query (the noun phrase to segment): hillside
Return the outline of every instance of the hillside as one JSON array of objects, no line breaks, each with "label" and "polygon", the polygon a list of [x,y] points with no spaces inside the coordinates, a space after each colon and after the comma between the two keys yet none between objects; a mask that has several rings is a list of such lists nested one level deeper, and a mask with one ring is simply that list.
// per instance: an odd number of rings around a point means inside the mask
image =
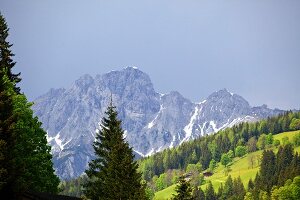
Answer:
[{"label": "hillside", "polygon": [[[249,167],[249,161],[251,157],[254,157],[261,156],[263,151],[259,150],[245,155],[244,157],[240,158],[235,158],[231,165],[231,170],[232,170],[229,174],[234,178],[241,177],[243,184],[247,187],[248,182],[250,178],[254,179],[257,172],[258,172],[259,168],[257,161],[253,168]],[[224,173],[224,166],[219,163],[218,162],[218,166],[215,170],[214,174],[211,176],[205,179],[205,180],[209,180],[211,181],[213,185],[216,191],[223,182],[223,186],[227,177]],[[159,191],[155,194],[155,200],[165,200],[171,198],[175,188],[175,184],[163,190]],[[288,137],[290,142],[291,141],[295,134],[299,134],[300,133],[299,129],[298,131],[294,131],[279,133],[281,134],[274,135],[274,140],[278,139],[282,144],[282,138]],[[207,185],[208,184],[204,184],[200,187],[204,190],[206,189]],[[277,150],[277,148],[273,146],[273,147],[267,149],[272,149],[275,153]],[[299,146],[295,148],[295,151],[300,152],[300,146]]]}]

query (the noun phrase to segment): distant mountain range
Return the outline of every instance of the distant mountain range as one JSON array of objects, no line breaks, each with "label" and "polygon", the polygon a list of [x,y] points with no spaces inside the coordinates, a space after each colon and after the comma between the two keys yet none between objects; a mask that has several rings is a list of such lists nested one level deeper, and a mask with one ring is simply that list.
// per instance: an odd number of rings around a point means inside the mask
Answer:
[{"label": "distant mountain range", "polygon": [[212,93],[207,99],[200,103],[195,103],[185,98],[179,92],[171,92],[167,94],[161,94],[155,91],[148,75],[136,68],[129,67],[119,71],[112,71],[102,75],[98,75],[94,78],[89,75],[85,75],[80,78],[68,89],[53,89],[36,99],[33,110],[43,124],[43,128],[47,131],[47,138],[52,147],[56,172],[62,180],[76,177],[82,174],[86,168],[89,161],[93,156],[92,144],[95,139],[96,132],[112,95],[113,101],[117,109],[125,131],[125,137],[138,156],[147,156],[164,149],[174,147],[186,141],[230,127],[241,122],[254,121],[285,112],[278,109],[270,109],[265,105],[257,107],[251,107],[243,97],[231,93],[225,89]]}]

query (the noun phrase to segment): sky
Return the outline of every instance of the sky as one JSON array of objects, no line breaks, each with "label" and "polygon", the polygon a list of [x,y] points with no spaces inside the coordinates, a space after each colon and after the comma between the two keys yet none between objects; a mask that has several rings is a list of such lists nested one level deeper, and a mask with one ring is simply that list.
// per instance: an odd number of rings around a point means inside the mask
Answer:
[{"label": "sky", "polygon": [[4,16],[10,29],[9,41],[13,44],[12,50],[15,55],[14,59],[17,63],[14,72],[21,72],[22,81],[20,85],[22,90],[31,101],[45,93],[51,88],[70,87],[74,81],[84,74],[96,75],[106,73],[112,70],[120,70],[128,66],[135,66],[149,75],[157,92],[166,93],[173,91],[177,91],[187,98],[195,102],[200,102],[213,92],[225,88],[234,93],[241,95],[253,106],[267,104],[270,108],[291,109],[300,109],[300,0],[226,0],[222,1],[184,0],[79,0],[28,0],[24,1],[14,0],[0,0],[0,11]]}]

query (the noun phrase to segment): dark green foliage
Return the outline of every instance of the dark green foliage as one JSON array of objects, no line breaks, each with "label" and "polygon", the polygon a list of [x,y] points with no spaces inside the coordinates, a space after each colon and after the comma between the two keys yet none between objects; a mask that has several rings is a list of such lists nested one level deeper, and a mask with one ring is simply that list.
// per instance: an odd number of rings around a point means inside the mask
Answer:
[{"label": "dark green foliage", "polygon": [[[36,117],[33,117],[33,113],[30,108],[31,104],[27,102],[25,95],[17,95],[13,89],[12,83],[9,89],[6,90],[12,92],[11,101],[13,108],[12,116],[6,122],[10,121],[9,129],[6,129],[6,124],[1,124],[1,130],[8,130],[1,133],[1,138],[6,144],[7,148],[3,155],[5,163],[1,163],[1,168],[3,167],[7,170],[5,182],[1,190],[1,194],[6,193],[7,196],[18,195],[26,191],[57,193],[57,187],[59,183],[58,177],[54,174],[53,165],[51,161],[52,157],[50,153],[51,149],[47,144],[46,136],[46,132],[41,128],[41,124]],[[6,80],[7,86],[10,83],[8,79],[5,79],[6,75],[1,78]]]},{"label": "dark green foliage", "polygon": [[204,169],[207,169],[209,167],[209,163],[212,158],[212,156],[210,150],[208,148],[207,142],[201,142],[200,144],[201,152],[200,161]]},{"label": "dark green foliage", "polygon": [[277,139],[276,138],[273,142],[274,146],[277,147],[280,145],[280,141]]},{"label": "dark green foliage", "polygon": [[30,108],[32,104],[27,101],[25,95],[20,94],[20,88],[16,87],[16,83],[20,81],[19,74],[13,74],[12,69],[15,64],[11,58],[13,55],[9,49],[12,46],[6,41],[8,34],[8,28],[2,15],[0,15],[0,48],[1,52],[0,69],[0,178],[0,196],[8,199],[19,198],[22,193],[26,191],[37,192],[57,193],[59,181],[58,177],[54,174],[53,165],[51,161],[52,157],[50,153],[51,149],[47,144],[46,136],[46,132],[41,128],[41,124],[36,117],[33,116],[33,112]]},{"label": "dark green foliage", "polygon": [[276,172],[275,177],[277,178],[277,182],[276,183],[281,187],[288,178],[292,178],[294,177],[289,177],[290,170],[289,166],[290,166],[293,159],[294,150],[291,144],[288,144],[284,146],[285,147],[280,146],[277,153],[276,160]]},{"label": "dark green foliage", "polygon": [[31,103],[28,103],[24,95],[16,95],[14,99],[14,111],[17,116],[17,120],[13,127],[16,140],[16,143],[11,153],[15,156],[12,161],[12,165],[16,166],[16,176],[14,189],[20,191],[27,191],[56,193],[58,192],[57,188],[59,183],[59,179],[54,173],[51,152],[51,147],[47,145],[46,132],[41,127],[41,123],[39,122],[37,117],[33,117],[33,111],[30,109]]},{"label": "dark green foliage", "polygon": [[265,194],[266,191],[270,195],[271,189],[275,186],[282,186],[288,179],[292,179],[296,176],[300,176],[300,161],[298,153],[294,153],[293,147],[290,143],[284,146],[280,146],[275,157],[274,152],[269,150],[263,152],[262,160],[259,173],[257,174],[254,182],[254,186],[250,185],[250,180],[249,183],[249,187],[248,191],[252,192],[252,193],[255,198],[259,198],[258,193],[263,196],[267,196]]},{"label": "dark green foliage", "polygon": [[268,191],[269,192],[274,184],[276,183],[275,177],[274,177],[276,170],[276,160],[274,152],[270,150],[265,150],[263,153],[260,168],[260,176],[261,174],[260,181],[260,189],[264,191]]},{"label": "dark green foliage", "polygon": [[20,88],[15,85],[17,83],[21,81],[20,74],[21,73],[15,74],[13,74],[12,70],[15,65],[15,62],[13,62],[12,57],[15,55],[11,52],[10,48],[12,45],[7,41],[8,33],[9,30],[6,23],[5,19],[1,13],[0,14],[0,69],[3,71],[4,68],[5,70],[6,75],[10,81],[13,85],[14,86],[14,90],[18,93],[20,93]]},{"label": "dark green foliage", "polygon": [[223,199],[222,196],[224,189],[222,182],[220,186],[218,189],[217,196],[216,194],[217,198],[217,199],[222,200]]},{"label": "dark green foliage", "polygon": [[300,175],[300,157],[298,153],[299,152],[296,152],[293,157],[293,159],[291,163],[290,164],[290,165],[286,171],[288,172],[287,175],[288,173],[288,178],[292,178],[296,176]]},{"label": "dark green foliage", "polygon": [[206,198],[204,199],[209,200],[217,200],[217,196],[216,195],[213,187],[211,181],[210,182],[209,180],[208,185],[205,191],[205,196]]},{"label": "dark green foliage", "polygon": [[250,177],[250,180],[248,182],[248,191],[250,191],[251,192],[255,187],[254,183]]},{"label": "dark green foliage", "polygon": [[227,199],[234,200],[243,200],[246,193],[245,189],[240,177],[237,178],[233,180],[232,179],[229,175],[225,183],[224,188],[223,185],[220,186],[218,192],[218,199],[223,200],[229,200]]},{"label": "dark green foliage", "polygon": [[175,190],[176,194],[173,194],[173,200],[188,200],[192,199],[192,189],[190,183],[185,178],[183,174],[182,176],[180,176],[177,184]]},{"label": "dark green foliage", "polygon": [[61,181],[59,186],[59,190],[60,190],[59,194],[68,196],[81,197],[83,194],[83,190],[82,185],[87,181],[87,177],[85,176],[80,176],[78,178],[66,181]]},{"label": "dark green foliage", "polygon": [[233,185],[233,194],[232,199],[239,200],[243,200],[246,193],[245,189],[240,177],[239,177],[235,179],[234,178]]},{"label": "dark green foliage", "polygon": [[229,175],[225,182],[225,183],[222,195],[222,199],[230,199],[228,198],[232,197],[233,193],[233,181],[231,176]]},{"label": "dark green foliage", "polygon": [[93,144],[96,158],[89,163],[89,168],[86,173],[89,179],[84,186],[85,188],[84,192],[87,197],[91,199],[109,199],[145,199],[145,188],[141,183],[141,174],[137,172],[138,165],[134,160],[134,156],[130,147],[123,137],[124,132],[121,127],[121,121],[117,119],[117,113],[111,102],[106,112],[107,117],[102,118],[101,130],[96,135],[96,140]]},{"label": "dark green foliage", "polygon": [[192,195],[193,199],[198,200],[205,200],[205,194],[201,188],[196,187],[196,189],[195,187],[192,193]]},{"label": "dark green foliage", "polygon": [[10,162],[13,158],[10,152],[15,144],[15,139],[12,127],[15,121],[15,117],[13,111],[13,93],[12,85],[9,81],[4,70],[2,68],[0,71],[0,188],[1,196],[3,196],[5,192],[8,196],[8,192],[11,196],[13,192],[12,189],[12,182],[15,178],[14,177],[14,171],[13,166],[10,165]]}]

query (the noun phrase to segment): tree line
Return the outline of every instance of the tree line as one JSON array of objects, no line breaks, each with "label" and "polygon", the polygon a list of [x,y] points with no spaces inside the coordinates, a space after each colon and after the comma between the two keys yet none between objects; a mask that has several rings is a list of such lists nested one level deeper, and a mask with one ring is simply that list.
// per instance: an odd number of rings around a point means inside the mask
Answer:
[{"label": "tree line", "polygon": [[[192,141],[186,142],[175,148],[164,150],[146,158],[139,160],[140,170],[143,174],[143,179],[148,181],[148,182],[152,180],[154,176],[158,176],[166,172],[171,169],[185,170],[189,164],[195,164],[199,163],[202,167],[202,170],[209,169],[211,162],[216,163],[223,161],[223,163],[230,161],[230,157],[243,155],[247,152],[252,152],[258,149],[264,149],[268,147],[268,145],[280,145],[280,141],[274,141],[273,136],[274,135],[282,132],[300,129],[300,112],[295,112],[289,111],[282,114],[252,123],[244,122],[211,135],[204,136]],[[300,143],[300,139],[295,138],[295,142]],[[290,142],[286,138],[286,143]]]}]

